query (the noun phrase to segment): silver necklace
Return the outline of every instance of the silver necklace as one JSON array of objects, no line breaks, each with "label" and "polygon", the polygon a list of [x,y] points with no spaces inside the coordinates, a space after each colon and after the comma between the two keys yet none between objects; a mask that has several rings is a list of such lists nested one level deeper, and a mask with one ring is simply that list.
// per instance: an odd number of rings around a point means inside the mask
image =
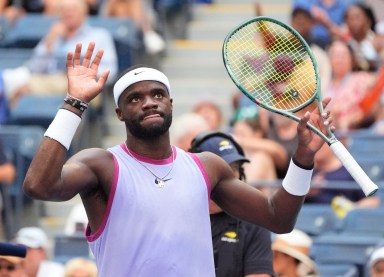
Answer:
[{"label": "silver necklace", "polygon": [[137,162],[141,165],[155,177],[155,184],[160,188],[164,188],[165,186],[165,182],[169,180],[170,179],[165,180],[166,177],[172,172],[174,165],[174,152],[172,149],[172,162],[171,167],[167,173],[162,177],[157,176],[157,175],[144,164],[137,159],[130,151],[128,147],[126,142],[125,141],[125,145],[128,152],[131,157]]}]

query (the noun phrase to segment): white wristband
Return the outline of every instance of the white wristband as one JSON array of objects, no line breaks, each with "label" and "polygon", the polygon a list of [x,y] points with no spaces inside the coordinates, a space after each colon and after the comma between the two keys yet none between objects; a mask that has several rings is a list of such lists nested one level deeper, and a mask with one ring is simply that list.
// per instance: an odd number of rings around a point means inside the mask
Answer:
[{"label": "white wristband", "polygon": [[65,109],[59,109],[54,119],[46,131],[44,135],[45,136],[55,140],[62,144],[68,151],[73,138],[77,129],[81,122],[81,118],[74,113]]},{"label": "white wristband", "polygon": [[299,167],[291,160],[290,163],[287,173],[285,177],[282,182],[282,185],[287,192],[293,195],[300,196],[306,195],[308,193],[312,176],[313,169],[309,170],[303,169]]}]

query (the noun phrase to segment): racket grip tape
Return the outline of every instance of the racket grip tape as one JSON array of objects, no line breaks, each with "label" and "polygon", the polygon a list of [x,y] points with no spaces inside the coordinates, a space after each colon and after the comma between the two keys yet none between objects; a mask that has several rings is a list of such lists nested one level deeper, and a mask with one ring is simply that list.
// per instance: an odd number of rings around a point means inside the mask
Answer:
[{"label": "racket grip tape", "polygon": [[378,186],[372,182],[372,181],[364,171],[345,147],[340,141],[331,144],[330,147],[334,153],[342,163],[354,179],[359,185],[363,191],[366,196],[370,196],[374,194],[378,190]]}]

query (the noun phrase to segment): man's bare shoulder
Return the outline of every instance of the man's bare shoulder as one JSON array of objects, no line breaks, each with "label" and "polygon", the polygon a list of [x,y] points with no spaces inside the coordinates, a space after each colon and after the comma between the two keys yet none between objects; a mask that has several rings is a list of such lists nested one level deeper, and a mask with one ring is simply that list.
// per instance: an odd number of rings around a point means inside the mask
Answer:
[{"label": "man's bare shoulder", "polygon": [[203,152],[199,153],[196,153],[197,156],[207,171],[207,172],[211,173],[224,171],[224,169],[230,169],[229,165],[219,156],[211,152]]},{"label": "man's bare shoulder", "polygon": [[83,150],[82,150],[77,153],[71,157],[68,161],[68,163],[75,162],[79,162],[88,164],[97,163],[105,163],[112,162],[113,160],[113,156],[111,152],[105,149],[99,148],[88,148]]}]

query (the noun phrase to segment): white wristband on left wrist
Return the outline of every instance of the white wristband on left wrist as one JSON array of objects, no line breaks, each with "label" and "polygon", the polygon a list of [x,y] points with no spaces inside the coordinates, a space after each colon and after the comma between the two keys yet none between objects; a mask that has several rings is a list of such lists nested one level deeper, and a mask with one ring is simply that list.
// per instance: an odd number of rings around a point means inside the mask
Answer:
[{"label": "white wristband on left wrist", "polygon": [[287,173],[285,177],[282,182],[282,185],[287,192],[293,195],[299,196],[303,196],[307,194],[310,188],[310,184],[312,176],[313,170],[314,169],[306,170],[308,169],[303,169],[299,167],[291,160],[290,163]]},{"label": "white wristband on left wrist", "polygon": [[57,141],[61,144],[68,150],[69,150],[72,140],[75,134],[77,129],[81,122],[81,118],[77,115],[69,110],[63,109],[59,109],[54,119],[46,131],[44,136],[48,137]]}]

